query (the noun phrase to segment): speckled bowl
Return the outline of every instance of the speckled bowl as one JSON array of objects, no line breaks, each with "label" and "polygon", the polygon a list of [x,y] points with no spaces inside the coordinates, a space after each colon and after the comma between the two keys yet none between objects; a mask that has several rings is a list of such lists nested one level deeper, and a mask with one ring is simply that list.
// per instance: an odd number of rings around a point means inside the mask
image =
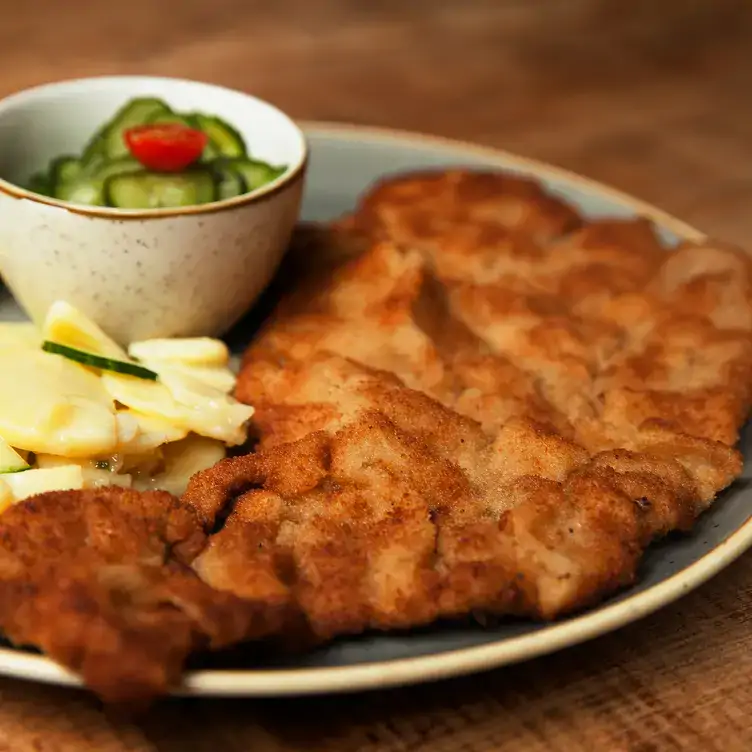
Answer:
[{"label": "speckled bowl", "polygon": [[[302,132],[286,115],[267,103],[243,93],[199,82],[151,77],[102,77],[56,83],[27,90],[0,101],[0,275],[33,320],[40,321],[53,301],[63,298],[99,322],[112,336],[125,343],[148,337],[221,335],[246,311],[269,281],[282,256],[298,216],[307,162],[307,146]],[[81,152],[88,139],[127,99],[138,96],[159,96],[177,110],[198,110],[224,118],[242,134],[253,156],[289,167],[277,180],[252,193],[211,204],[185,208],[130,211],[74,205],[40,196],[19,187],[34,171],[44,168],[57,155]]]}]

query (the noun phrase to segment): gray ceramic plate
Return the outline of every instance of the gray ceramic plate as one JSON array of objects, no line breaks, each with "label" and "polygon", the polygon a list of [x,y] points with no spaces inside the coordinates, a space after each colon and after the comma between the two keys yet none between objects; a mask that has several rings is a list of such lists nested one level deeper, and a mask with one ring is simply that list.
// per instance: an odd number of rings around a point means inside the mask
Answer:
[{"label": "gray ceramic plate", "polygon": [[[344,640],[298,658],[282,660],[256,653],[250,648],[207,658],[187,673],[181,693],[212,695],[278,695],[348,691],[419,682],[466,673],[529,659],[592,638],[636,620],[671,602],[710,578],[752,545],[752,490],[747,488],[750,468],[747,462],[743,479],[727,491],[698,523],[691,535],[672,538],[650,548],[644,560],[638,584],[585,614],[549,625],[510,622],[494,627],[444,625],[402,634],[368,636]],[[326,220],[351,208],[360,193],[376,178],[390,172],[447,165],[489,166],[532,175],[575,204],[587,215],[649,216],[669,242],[702,236],[699,232],[649,205],[577,176],[501,152],[423,136],[350,127],[313,125],[308,128],[312,154],[304,214],[305,219]],[[61,684],[76,684],[78,679],[40,655],[5,647],[0,650],[0,674]],[[9,298],[0,301],[0,318],[20,318],[21,314]],[[251,332],[241,327],[232,334],[232,342],[239,347]]]}]

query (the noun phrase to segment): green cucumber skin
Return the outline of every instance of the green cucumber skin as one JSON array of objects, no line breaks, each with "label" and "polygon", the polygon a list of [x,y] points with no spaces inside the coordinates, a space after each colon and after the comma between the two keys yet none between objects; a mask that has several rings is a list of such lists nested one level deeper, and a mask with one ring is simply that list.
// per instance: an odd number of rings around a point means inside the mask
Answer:
[{"label": "green cucumber skin", "polygon": [[[217,196],[217,188],[214,177],[208,169],[194,169],[176,173],[160,173],[144,170],[140,172],[114,176],[105,181],[105,199],[111,207],[122,209],[143,210],[165,208],[175,208],[205,204],[215,201]],[[176,195],[180,196],[182,190],[183,198],[176,201],[171,199]]]},{"label": "green cucumber skin", "polygon": [[210,144],[206,147],[214,157],[221,156],[232,158],[247,158],[247,149],[243,138],[237,130],[218,117],[206,115],[202,113],[192,113],[189,117],[209,138]]},{"label": "green cucumber skin", "polygon": [[[209,165],[222,155],[215,145],[209,140],[205,147],[201,157],[201,163]],[[183,116],[187,124],[191,127],[198,130],[203,130],[200,123],[200,113],[194,113],[189,113]]]},{"label": "green cucumber skin", "polygon": [[105,140],[101,129],[90,140],[85,147],[81,159],[83,165],[89,166],[100,160],[105,158]]},{"label": "green cucumber skin", "polygon": [[210,164],[217,186],[217,200],[224,200],[237,197],[249,192],[248,186],[241,172],[234,168],[231,164],[223,163],[222,160],[216,160]]},{"label": "green cucumber skin", "polygon": [[37,172],[32,175],[27,184],[27,190],[36,194],[49,197],[54,197],[54,188],[47,172]]},{"label": "green cucumber skin", "polygon": [[246,158],[247,159],[235,159],[229,160],[226,162],[242,175],[246,183],[249,192],[257,189],[275,180],[287,170],[287,166],[273,166],[265,162]]},{"label": "green cucumber skin", "polygon": [[103,206],[103,197],[102,188],[93,181],[89,180],[82,180],[69,183],[63,183],[56,186],[53,193],[54,197],[59,200],[74,204],[90,206]]},{"label": "green cucumber skin", "polygon": [[53,187],[61,183],[73,181],[80,175],[83,167],[82,163],[76,156],[66,155],[57,158],[51,162],[49,170]]},{"label": "green cucumber skin", "polygon": [[[79,175],[71,181],[59,181],[54,184],[54,196],[61,200],[93,206],[106,206],[104,187],[105,181],[111,176],[129,172],[134,172],[141,169],[141,165],[131,157],[107,161],[95,161],[91,167],[84,167]],[[92,196],[89,200],[81,201],[82,194]]]},{"label": "green cucumber skin", "polygon": [[8,469],[6,470],[0,469],[0,475],[4,475],[15,474],[26,471],[32,469],[32,465],[25,465],[27,466],[15,469]]},{"label": "green cucumber skin", "polygon": [[101,356],[47,340],[42,343],[42,349],[46,352],[64,357],[83,365],[124,375],[132,376],[155,382],[158,378],[158,373],[139,365]]},{"label": "green cucumber skin", "polygon": [[193,121],[187,117],[176,113],[157,113],[147,119],[146,123],[155,125],[166,124],[180,124],[192,128],[196,127]]}]

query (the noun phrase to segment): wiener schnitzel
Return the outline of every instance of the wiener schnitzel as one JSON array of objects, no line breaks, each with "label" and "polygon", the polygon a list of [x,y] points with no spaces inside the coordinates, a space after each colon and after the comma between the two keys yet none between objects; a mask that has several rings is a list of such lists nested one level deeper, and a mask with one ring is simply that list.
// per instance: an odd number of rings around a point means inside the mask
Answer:
[{"label": "wiener schnitzel", "polygon": [[353,253],[340,253],[313,285],[305,283],[291,289],[245,356],[236,396],[255,405],[260,454],[226,461],[194,478],[184,498],[209,525],[220,510],[232,509],[223,530],[212,536],[193,567],[212,587],[246,597],[259,595],[257,584],[289,594],[319,639],[375,628],[405,627],[478,612],[551,618],[582,607],[634,579],[641,552],[653,537],[686,528],[741,471],[741,457],[733,447],[749,409],[752,378],[752,263],[742,251],[714,243],[690,244],[668,251],[646,220],[587,220],[527,179],[461,170],[395,177],[377,186],[333,232],[340,250],[352,239]]},{"label": "wiener schnitzel", "polygon": [[734,446],[749,411],[752,381],[752,261],[739,249],[708,241],[667,249],[648,221],[635,219],[589,220],[531,180],[497,173],[450,170],[390,177],[365,195],[354,212],[329,226],[309,228],[295,241],[275,285],[283,295],[244,357],[236,395],[253,406],[258,452],[225,460],[193,477],[183,498],[115,489],[42,495],[11,508],[0,517],[0,628],[18,644],[33,644],[72,669],[107,700],[140,700],[167,690],[190,651],[281,635],[299,646],[365,630],[408,628],[444,618],[510,614],[550,619],[582,608],[634,581],[641,555],[650,541],[673,530],[685,530],[741,472],[741,456]]},{"label": "wiener schnitzel", "polygon": [[479,424],[402,385],[398,379],[334,355],[316,353],[306,360],[288,363],[266,397],[280,408],[266,427],[287,441],[253,455],[226,460],[194,477],[185,496],[207,523],[232,499],[238,498],[223,530],[213,535],[193,566],[206,583],[245,598],[283,591],[298,605],[316,636],[321,639],[371,628],[386,629],[424,624],[441,617],[459,617],[474,611],[552,618],[595,601],[602,595],[633,580],[641,551],[653,537],[675,528],[684,528],[740,470],[739,454],[723,444],[678,434],[657,424],[641,426],[626,447],[594,454],[525,417],[511,418],[490,438]]}]

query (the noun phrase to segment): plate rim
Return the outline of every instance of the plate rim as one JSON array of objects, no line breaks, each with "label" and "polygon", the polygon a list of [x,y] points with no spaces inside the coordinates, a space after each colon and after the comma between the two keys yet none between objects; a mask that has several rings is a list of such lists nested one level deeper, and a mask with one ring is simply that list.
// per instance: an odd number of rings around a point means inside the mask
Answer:
[{"label": "plate rim", "polygon": [[[172,694],[182,696],[293,696],[336,693],[388,688],[460,676],[529,660],[590,640],[646,617],[708,581],[752,546],[752,516],[720,543],[685,568],[647,589],[562,622],[549,625],[530,633],[482,645],[443,651],[438,653],[347,666],[287,669],[211,669],[188,672]],[[701,240],[706,237],[701,231],[658,207],[610,186],[560,167],[490,146],[412,131],[334,122],[298,120],[306,135],[356,142],[363,140],[420,144],[463,151],[494,163],[511,165],[538,178],[557,180],[603,196],[657,222],[683,240]],[[0,675],[57,685],[82,686],[77,676],[44,656],[26,653],[12,648],[0,648]]]}]

